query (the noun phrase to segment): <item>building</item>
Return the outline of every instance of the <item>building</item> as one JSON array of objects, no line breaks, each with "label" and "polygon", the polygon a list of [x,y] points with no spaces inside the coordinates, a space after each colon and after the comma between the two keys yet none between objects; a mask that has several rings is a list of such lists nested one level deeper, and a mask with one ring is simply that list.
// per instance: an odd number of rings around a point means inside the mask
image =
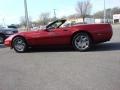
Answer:
[{"label": "building", "polygon": [[114,14],[113,17],[113,23],[120,23],[120,14]]},{"label": "building", "polygon": [[104,19],[95,19],[95,23],[98,23],[96,24],[100,23],[104,23]]},{"label": "building", "polygon": [[75,18],[71,19],[67,19],[67,22],[75,24],[73,23],[79,23],[83,24],[84,23],[88,24],[95,23],[95,20],[92,18],[85,18],[85,22],[83,22],[83,18]]}]

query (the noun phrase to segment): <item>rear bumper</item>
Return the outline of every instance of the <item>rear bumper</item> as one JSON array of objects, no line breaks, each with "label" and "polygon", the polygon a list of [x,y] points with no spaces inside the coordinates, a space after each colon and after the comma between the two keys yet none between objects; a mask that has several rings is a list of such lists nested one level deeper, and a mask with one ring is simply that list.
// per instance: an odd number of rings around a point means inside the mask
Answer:
[{"label": "rear bumper", "polygon": [[102,35],[98,34],[100,35],[96,34],[94,42],[97,43],[105,42],[110,41],[112,37],[112,33],[108,33],[104,34],[100,34]]}]

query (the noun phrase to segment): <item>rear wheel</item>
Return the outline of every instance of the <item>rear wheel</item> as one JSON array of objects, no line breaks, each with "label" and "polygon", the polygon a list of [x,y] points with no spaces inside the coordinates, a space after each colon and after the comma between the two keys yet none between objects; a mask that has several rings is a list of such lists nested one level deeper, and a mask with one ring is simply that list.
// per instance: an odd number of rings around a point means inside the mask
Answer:
[{"label": "rear wheel", "polygon": [[3,44],[5,39],[5,36],[4,35],[0,35],[0,44]]},{"label": "rear wheel", "polygon": [[15,51],[21,53],[25,52],[27,49],[27,44],[25,40],[23,39],[25,38],[20,37],[16,37],[13,41],[13,43],[12,44]]},{"label": "rear wheel", "polygon": [[73,37],[72,44],[75,49],[81,51],[86,51],[90,49],[92,42],[92,41],[88,34],[86,33],[79,33],[77,34]]}]

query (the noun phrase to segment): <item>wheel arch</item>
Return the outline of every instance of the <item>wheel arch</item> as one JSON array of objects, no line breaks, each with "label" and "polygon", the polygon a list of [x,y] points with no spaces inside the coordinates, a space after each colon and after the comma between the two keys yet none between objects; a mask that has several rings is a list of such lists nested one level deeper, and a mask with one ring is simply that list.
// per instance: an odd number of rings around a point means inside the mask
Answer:
[{"label": "wheel arch", "polygon": [[81,31],[74,32],[72,36],[71,41],[71,43],[73,39],[76,34],[80,33],[84,33],[88,34],[88,35],[91,39],[94,44],[94,40],[92,34],[90,32],[83,30],[79,30]]},{"label": "wheel arch", "polygon": [[24,36],[20,35],[15,35],[17,36],[13,37],[11,45],[11,48],[13,48],[13,40],[18,37],[22,38],[22,40],[23,38],[26,43],[28,47],[29,44]]}]

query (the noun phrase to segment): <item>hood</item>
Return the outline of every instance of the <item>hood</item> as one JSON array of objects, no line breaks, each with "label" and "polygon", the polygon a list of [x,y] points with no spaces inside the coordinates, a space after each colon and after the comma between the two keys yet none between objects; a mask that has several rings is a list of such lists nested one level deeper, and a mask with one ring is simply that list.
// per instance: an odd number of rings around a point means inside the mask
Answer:
[{"label": "hood", "polygon": [[17,34],[19,35],[23,35],[24,36],[28,35],[32,36],[38,34],[45,32],[47,31],[44,30],[39,30],[35,31],[27,31],[29,32],[25,31],[27,32],[21,32]]}]

